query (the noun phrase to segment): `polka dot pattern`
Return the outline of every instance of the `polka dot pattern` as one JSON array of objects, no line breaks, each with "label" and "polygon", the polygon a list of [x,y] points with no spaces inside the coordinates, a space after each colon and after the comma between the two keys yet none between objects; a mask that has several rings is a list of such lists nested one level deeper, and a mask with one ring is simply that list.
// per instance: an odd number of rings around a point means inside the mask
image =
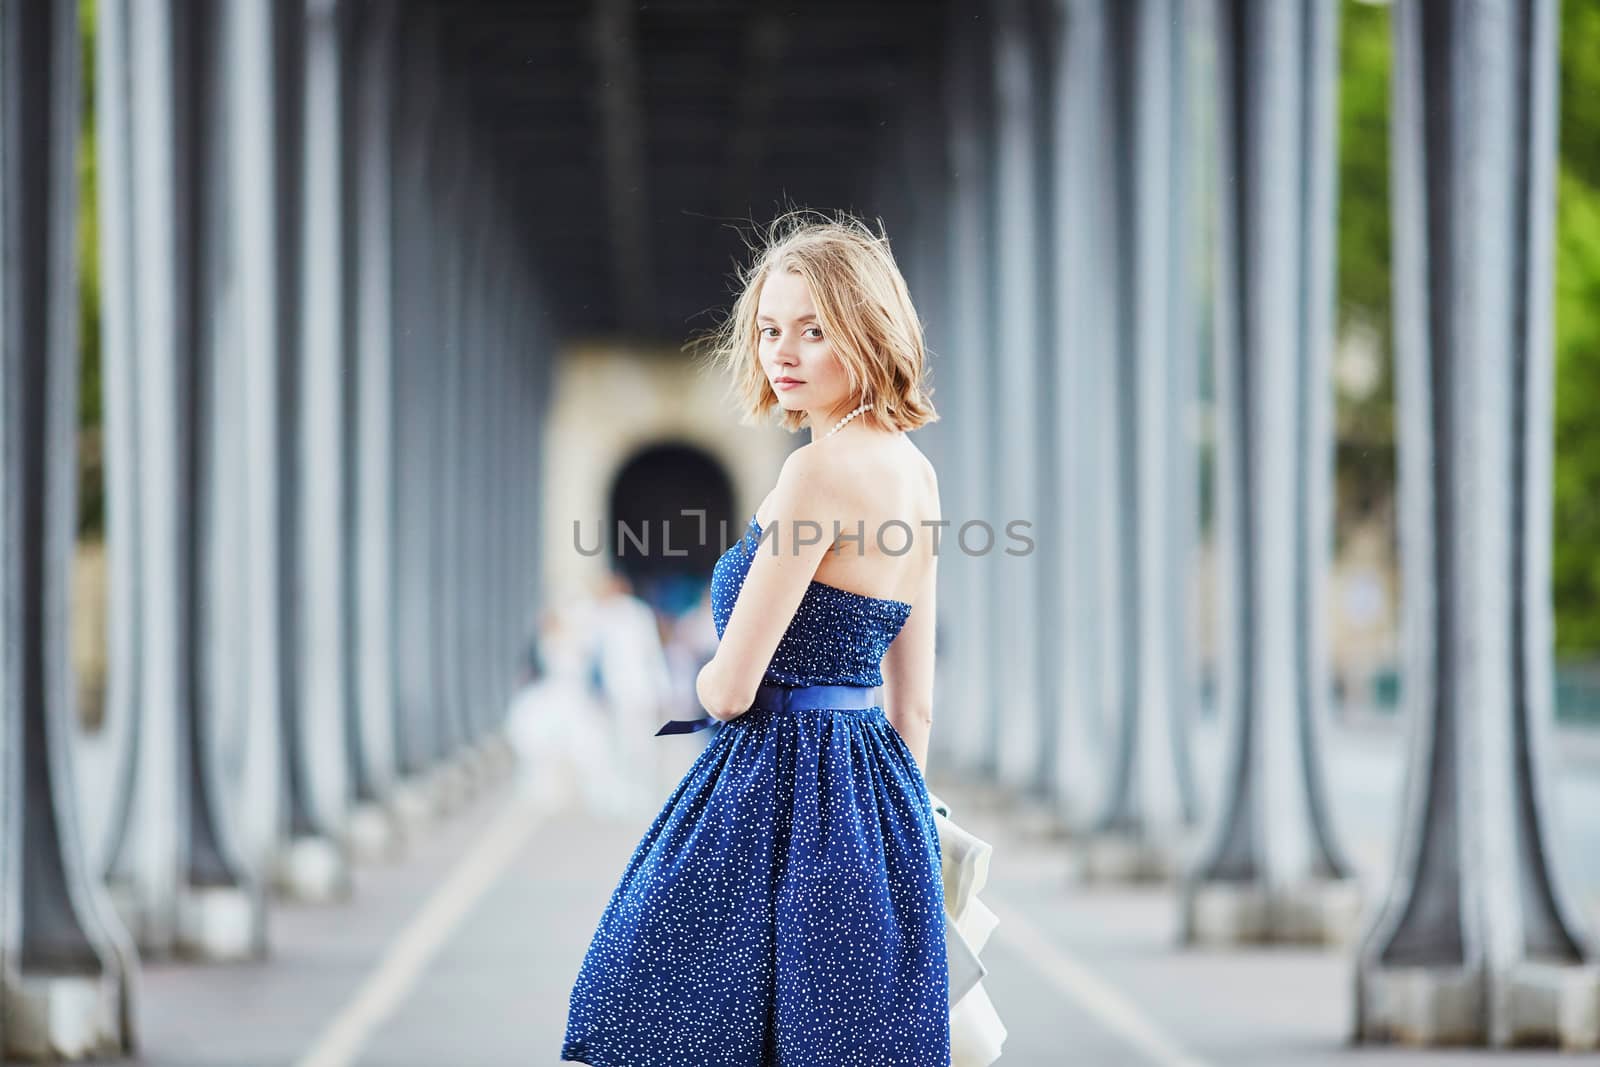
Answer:
[{"label": "polka dot pattern", "polygon": [[[779,643],[763,679],[787,686],[819,684],[882,685],[881,662],[888,648],[909,617],[912,605],[895,600],[867,596],[813,580],[803,595],[793,621]],[[743,538],[714,567],[711,589],[713,619],[720,640],[730,619],[738,593],[757,552],[788,551],[784,543],[775,536],[763,537],[762,527],[752,515]]]},{"label": "polka dot pattern", "polygon": [[[874,708],[772,711],[758,707],[715,727],[713,737],[673,791],[633,852],[604,910],[573,987],[561,1059],[602,1067],[949,1067],[948,983],[939,841],[925,782],[914,758],[879,706]],[[881,685],[881,658],[910,613],[910,605],[812,582],[765,676],[784,685]],[[760,528],[753,518],[745,536],[718,560],[712,580],[712,612],[721,637],[757,547]]]}]

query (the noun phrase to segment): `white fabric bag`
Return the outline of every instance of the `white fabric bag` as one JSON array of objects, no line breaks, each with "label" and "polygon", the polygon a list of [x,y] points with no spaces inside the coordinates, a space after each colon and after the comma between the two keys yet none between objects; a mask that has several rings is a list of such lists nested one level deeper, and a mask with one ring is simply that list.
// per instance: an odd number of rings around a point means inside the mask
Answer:
[{"label": "white fabric bag", "polygon": [[999,1058],[1007,1032],[981,983],[988,970],[978,956],[999,920],[977,895],[987,882],[992,846],[950,820],[950,806],[930,792],[940,843],[942,872],[945,894],[947,956],[950,976],[951,1067],[988,1067]]}]

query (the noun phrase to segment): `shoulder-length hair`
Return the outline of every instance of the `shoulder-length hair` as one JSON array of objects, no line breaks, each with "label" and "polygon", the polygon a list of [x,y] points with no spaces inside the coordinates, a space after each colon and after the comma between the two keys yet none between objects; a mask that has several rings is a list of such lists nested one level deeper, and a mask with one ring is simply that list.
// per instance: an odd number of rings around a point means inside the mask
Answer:
[{"label": "shoulder-length hair", "polygon": [[[806,282],[834,354],[845,367],[855,406],[870,405],[861,417],[891,431],[909,431],[938,420],[925,379],[926,354],[922,326],[882,228],[876,234],[860,220],[842,211],[832,218],[797,209],[780,215],[751,247],[753,262],[735,273],[737,297],[731,311],[715,329],[697,341],[706,351],[706,361],[727,375],[741,409],[741,424],[757,423],[780,403],[759,360],[758,302],[764,282],[775,270],[799,274]],[[781,425],[793,432],[805,425],[806,412],[782,410]]]}]

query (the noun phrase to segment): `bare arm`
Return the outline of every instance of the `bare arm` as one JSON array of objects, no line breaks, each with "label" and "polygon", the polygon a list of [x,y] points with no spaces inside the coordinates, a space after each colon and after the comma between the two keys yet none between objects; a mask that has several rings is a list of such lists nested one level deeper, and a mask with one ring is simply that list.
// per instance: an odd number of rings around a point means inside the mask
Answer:
[{"label": "bare arm", "polygon": [[[772,510],[716,652],[697,678],[697,695],[709,714],[718,719],[729,720],[750,708],[769,664],[832,540],[831,533],[840,514],[839,499],[829,480],[833,473],[817,461],[816,451],[803,449],[790,454],[784,465],[771,497]],[[810,534],[816,543],[800,544],[800,538]]]}]

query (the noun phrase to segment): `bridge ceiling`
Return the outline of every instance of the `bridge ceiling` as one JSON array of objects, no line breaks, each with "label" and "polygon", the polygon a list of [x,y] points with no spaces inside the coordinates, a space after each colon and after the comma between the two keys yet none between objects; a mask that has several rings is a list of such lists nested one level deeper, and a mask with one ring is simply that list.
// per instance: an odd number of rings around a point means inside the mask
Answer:
[{"label": "bridge ceiling", "polygon": [[447,77],[465,87],[470,108],[518,193],[516,225],[525,233],[560,332],[569,335],[617,334],[673,343],[710,324],[727,301],[729,277],[743,244],[729,222],[769,219],[782,204],[877,214],[872,177],[894,125],[933,69],[946,23],[939,1],[762,3],[733,0],[453,0],[438,4]]}]

